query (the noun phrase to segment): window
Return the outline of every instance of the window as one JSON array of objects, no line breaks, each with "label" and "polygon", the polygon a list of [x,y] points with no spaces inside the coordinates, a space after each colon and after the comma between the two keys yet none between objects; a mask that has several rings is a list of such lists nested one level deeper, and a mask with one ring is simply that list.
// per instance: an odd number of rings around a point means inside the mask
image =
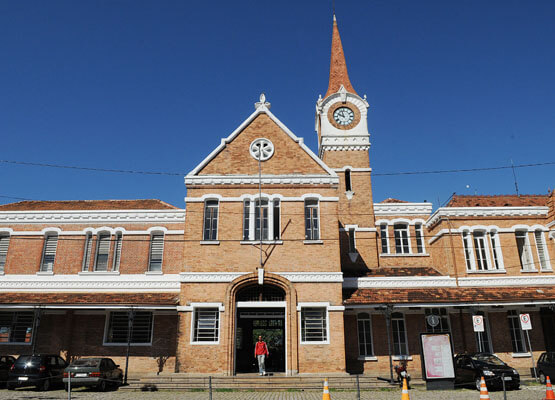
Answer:
[{"label": "window", "polygon": [[42,272],[52,272],[55,259],[56,252],[58,240],[58,234],[48,234],[45,238],[44,244],[43,255],[40,270]]},{"label": "window", "polygon": [[404,317],[402,313],[393,313],[391,319],[392,324],[393,342],[393,354],[397,356],[404,356],[408,355],[408,348],[406,330]]},{"label": "window", "polygon": [[383,223],[381,224],[380,225],[380,229],[381,249],[382,253],[387,254],[389,253],[389,249],[388,230],[388,225],[384,223]]},{"label": "window", "polygon": [[507,315],[508,319],[510,333],[513,352],[516,353],[526,353],[527,351],[523,335],[523,331],[521,330],[519,314],[516,310],[510,310]]},{"label": "window", "polygon": [[0,343],[31,343],[32,337],[32,333],[34,322],[34,312],[26,312],[0,312]]},{"label": "window", "polygon": [[120,261],[121,257],[122,239],[122,233],[120,232],[116,232],[115,237],[114,250],[114,254],[112,267],[112,271],[119,271]]},{"label": "window", "polygon": [[370,314],[366,313],[360,313],[357,315],[358,337],[359,351],[359,355],[363,357],[369,356],[373,356],[372,332],[371,327],[371,318]]},{"label": "window", "polygon": [[327,342],[327,323],[326,308],[319,308],[303,307],[301,310],[301,342]]},{"label": "window", "polygon": [[349,228],[349,252],[352,253],[356,253],[357,251],[356,247],[355,234],[355,228]]},{"label": "window", "polygon": [[489,322],[487,316],[484,312],[477,312],[477,315],[483,315],[484,332],[475,332],[476,343],[476,347],[479,352],[493,353],[493,349],[490,337],[489,330]]},{"label": "window", "polygon": [[534,233],[536,245],[538,253],[538,257],[540,264],[540,268],[543,270],[551,270],[551,266],[549,260],[549,256],[547,252],[547,248],[545,244],[544,233],[540,230],[535,230]]},{"label": "window", "polygon": [[208,241],[213,241],[217,240],[218,211],[219,203],[218,205],[218,200],[205,200],[204,219],[203,240]]},{"label": "window", "polygon": [[351,175],[351,171],[350,169],[346,169],[345,172],[345,190],[348,192],[352,191]]},{"label": "window", "polygon": [[[280,228],[280,199],[275,199],[271,200],[265,199],[261,200],[257,199],[253,201],[249,200],[244,200],[243,219],[243,240],[261,240],[261,235],[263,240],[279,240],[281,235]],[[254,208],[252,206],[254,202]]]},{"label": "window", "polygon": [[409,238],[409,233],[408,224],[394,224],[394,228],[395,246],[397,254],[406,254],[410,253]]},{"label": "window", "polygon": [[476,230],[472,232],[462,231],[462,237],[466,266],[468,271],[480,271],[503,270],[504,268],[502,253],[498,233],[493,230],[488,232],[484,230]]},{"label": "window", "polygon": [[424,235],[422,232],[422,224],[415,224],[414,227],[414,232],[416,236],[416,251],[419,255],[420,254],[424,253]]},{"label": "window", "polygon": [[[446,333],[450,331],[449,318],[446,308],[426,308],[425,310],[426,320],[425,318],[426,326],[426,333]],[[437,315],[439,322],[436,326],[431,326],[428,321],[428,315]]]},{"label": "window", "polygon": [[108,260],[110,251],[111,243],[111,235],[108,233],[99,233],[97,236],[96,257],[94,271],[108,271]]},{"label": "window", "polygon": [[522,270],[535,270],[535,267],[532,258],[529,240],[527,231],[516,231],[515,234],[516,241]]},{"label": "window", "polygon": [[151,235],[150,246],[149,264],[148,271],[162,271],[162,265],[164,249],[164,233],[156,233]]},{"label": "window", "polygon": [[195,310],[194,315],[194,321],[193,342],[219,342],[219,312],[218,308],[200,308]]},{"label": "window", "polygon": [[3,273],[4,271],[7,255],[10,240],[10,236],[5,234],[0,234],[0,273]]},{"label": "window", "polygon": [[314,199],[306,199],[305,202],[305,240],[319,240],[319,227],[318,204],[318,200]]},{"label": "window", "polygon": [[92,233],[88,232],[85,237],[84,250],[83,258],[82,271],[87,271],[89,270],[91,255],[93,239]]},{"label": "window", "polygon": [[[149,345],[152,340],[153,316],[152,312],[139,311],[135,312],[119,311],[117,312],[110,312],[107,330],[105,338],[105,343],[114,344],[127,344],[129,338],[131,344],[136,344]],[[131,332],[128,331],[131,324]],[[127,337],[130,332],[130,338]]]}]

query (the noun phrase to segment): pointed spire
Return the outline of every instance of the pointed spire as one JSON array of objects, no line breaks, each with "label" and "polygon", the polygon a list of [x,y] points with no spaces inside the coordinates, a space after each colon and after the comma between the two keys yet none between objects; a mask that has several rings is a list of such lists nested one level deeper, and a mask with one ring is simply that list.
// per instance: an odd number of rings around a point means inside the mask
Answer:
[{"label": "pointed spire", "polygon": [[333,28],[331,54],[330,71],[328,91],[325,96],[338,92],[342,84],[348,92],[356,94],[356,93],[349,80],[345,58],[338,28],[335,13],[333,19]]}]

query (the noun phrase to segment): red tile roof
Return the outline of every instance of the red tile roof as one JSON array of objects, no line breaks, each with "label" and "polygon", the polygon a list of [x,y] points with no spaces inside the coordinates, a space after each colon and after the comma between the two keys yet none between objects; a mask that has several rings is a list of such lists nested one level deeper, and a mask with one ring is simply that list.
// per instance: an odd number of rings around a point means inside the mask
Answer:
[{"label": "red tile roof", "polygon": [[547,286],[540,287],[503,287],[481,288],[432,288],[398,289],[364,289],[344,290],[343,294],[344,300],[344,304],[348,305],[363,304],[388,304],[433,303],[451,303],[455,304],[463,302],[472,303],[477,302],[481,303],[540,300],[553,300],[555,297],[555,288]]},{"label": "red tile roof", "polygon": [[388,198],[384,200],[379,204],[396,203],[408,203],[408,201],[401,200],[393,198]]},{"label": "red tile roof", "polygon": [[0,205],[0,211],[28,211],[51,210],[151,210],[174,209],[178,209],[177,207],[157,199],[144,199],[142,200],[82,200],[60,201],[24,201]]},{"label": "red tile roof", "polygon": [[507,207],[530,206],[547,206],[548,195],[490,195],[454,195],[446,207]]},{"label": "red tile roof", "polygon": [[353,272],[347,271],[344,273],[344,277],[358,277],[381,276],[441,276],[442,274],[438,272],[438,271],[431,267],[385,267],[383,268],[378,268],[370,269],[360,273]]},{"label": "red tile roof", "polygon": [[6,304],[47,304],[76,305],[80,304],[95,305],[161,305],[177,305],[179,302],[179,294],[175,293],[39,293],[2,293],[2,298],[1,303]]},{"label": "red tile roof", "polygon": [[332,39],[330,68],[329,85],[325,97],[337,92],[340,88],[342,84],[349,93],[357,94],[356,93],[349,79],[345,58],[336,19],[334,15]]}]

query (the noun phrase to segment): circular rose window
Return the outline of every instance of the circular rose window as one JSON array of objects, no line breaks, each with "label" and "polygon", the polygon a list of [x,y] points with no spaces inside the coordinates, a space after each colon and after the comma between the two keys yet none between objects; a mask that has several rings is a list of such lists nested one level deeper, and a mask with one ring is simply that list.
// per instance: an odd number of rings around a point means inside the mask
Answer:
[{"label": "circular rose window", "polygon": [[264,138],[260,138],[253,141],[250,146],[250,152],[251,156],[257,160],[264,161],[268,160],[273,156],[274,152],[274,147],[273,143],[269,140]]}]

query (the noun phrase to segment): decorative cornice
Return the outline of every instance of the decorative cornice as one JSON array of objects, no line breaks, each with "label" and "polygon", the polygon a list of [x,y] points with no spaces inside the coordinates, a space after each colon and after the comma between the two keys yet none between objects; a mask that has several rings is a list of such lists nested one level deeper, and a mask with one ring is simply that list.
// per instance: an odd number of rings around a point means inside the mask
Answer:
[{"label": "decorative cornice", "polygon": [[427,215],[431,214],[433,206],[432,203],[374,203],[374,214],[377,216],[387,216],[410,215]]},{"label": "decorative cornice", "polygon": [[[216,282],[223,283],[230,282],[241,276],[249,274],[249,272],[183,272],[179,274],[180,276],[180,281],[183,283],[211,283]],[[287,279],[291,282],[311,282],[316,283],[343,282],[343,274],[340,272],[276,272],[275,274],[283,277]]]},{"label": "decorative cornice", "polygon": [[495,217],[499,216],[506,217],[532,216],[537,217],[543,217],[547,216],[549,209],[548,207],[538,206],[530,206],[526,207],[444,207],[437,210],[430,217],[426,223],[427,228],[432,227],[439,222],[442,218],[457,217]]},{"label": "decorative cornice", "polygon": [[341,145],[321,145],[320,148],[320,155],[325,151],[367,151],[370,149],[370,145],[364,145],[348,144],[345,144]]},{"label": "decorative cornice", "polygon": [[349,278],[344,278],[343,288],[349,289],[378,288],[404,288],[443,287],[456,287],[456,280],[448,276],[441,276],[439,277],[371,277]]},{"label": "decorative cornice", "polygon": [[226,283],[231,282],[236,279],[244,275],[249,274],[249,272],[181,272],[179,275],[180,282],[185,283]]},{"label": "decorative cornice", "polygon": [[324,283],[343,282],[343,274],[340,272],[279,272],[275,274],[282,276],[292,282],[313,282]]},{"label": "decorative cornice", "polygon": [[459,285],[463,287],[495,287],[518,286],[528,287],[531,286],[544,286],[546,285],[551,286],[555,285],[555,275],[549,275],[541,274],[543,275],[531,276],[506,276],[502,277],[494,276],[487,276],[473,277],[459,278]]},{"label": "decorative cornice", "polygon": [[[185,185],[258,185],[260,178],[256,175],[189,175],[185,177]],[[325,175],[263,175],[261,181],[263,185],[274,184],[280,184],[289,185],[293,184],[328,185],[335,185],[339,183],[339,179],[337,176]]]},{"label": "decorative cornice", "polygon": [[97,210],[92,211],[86,210],[65,210],[61,211],[0,211],[0,224],[28,224],[32,223],[49,224],[62,224],[69,223],[92,224],[137,223],[183,223],[185,220],[185,210],[105,210],[107,211]]},{"label": "decorative cornice", "polygon": [[94,293],[99,292],[121,292],[125,293],[134,292],[179,292],[180,288],[179,278],[178,274],[155,275],[135,274],[109,275],[96,275],[92,274],[88,275],[13,275],[9,274],[0,277],[0,292],[90,292]]}]

